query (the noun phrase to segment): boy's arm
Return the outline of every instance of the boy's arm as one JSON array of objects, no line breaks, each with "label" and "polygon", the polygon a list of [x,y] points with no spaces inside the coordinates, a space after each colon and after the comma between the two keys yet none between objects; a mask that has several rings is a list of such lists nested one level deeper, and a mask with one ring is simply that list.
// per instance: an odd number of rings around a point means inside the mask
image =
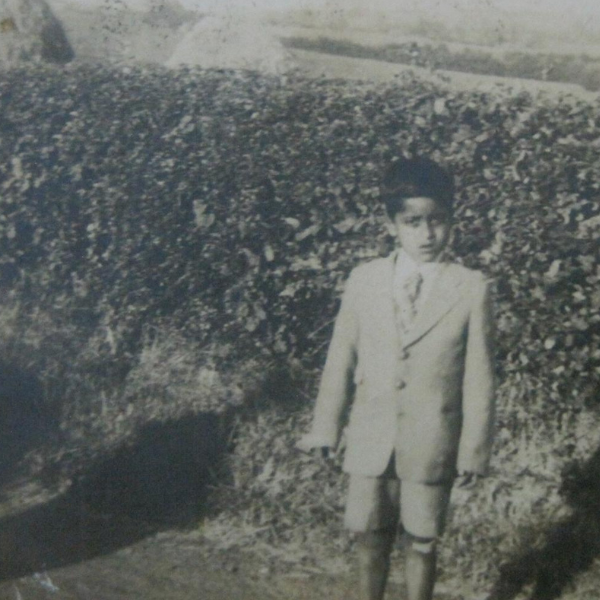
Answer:
[{"label": "boy's arm", "polygon": [[336,448],[338,441],[343,411],[350,398],[352,377],[356,362],[356,348],[358,336],[358,325],[354,306],[357,289],[356,276],[353,271],[346,284],[328,352],[315,407],[313,425],[311,431],[300,440],[298,447],[304,451],[308,451],[313,448]]},{"label": "boy's arm", "polygon": [[480,274],[476,283],[468,331],[463,388],[463,420],[457,464],[458,472],[484,476],[487,472],[491,451],[493,431],[495,391],[493,318],[491,302],[490,283]]}]

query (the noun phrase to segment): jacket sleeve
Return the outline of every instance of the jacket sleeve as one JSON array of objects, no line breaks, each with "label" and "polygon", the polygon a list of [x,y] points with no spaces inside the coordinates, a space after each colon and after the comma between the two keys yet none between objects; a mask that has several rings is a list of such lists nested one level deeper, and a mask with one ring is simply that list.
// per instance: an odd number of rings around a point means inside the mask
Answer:
[{"label": "jacket sleeve", "polygon": [[479,273],[474,288],[473,301],[468,328],[463,386],[463,420],[457,464],[457,472],[471,472],[482,475],[487,474],[491,452],[494,424],[495,400],[494,333],[490,283]]},{"label": "jacket sleeve", "polygon": [[358,324],[355,307],[357,288],[357,274],[353,271],[346,284],[331,340],[315,406],[312,430],[300,440],[298,446],[305,451],[317,447],[336,447],[340,436],[341,422],[344,409],[350,400],[353,374],[356,363],[358,332]]}]

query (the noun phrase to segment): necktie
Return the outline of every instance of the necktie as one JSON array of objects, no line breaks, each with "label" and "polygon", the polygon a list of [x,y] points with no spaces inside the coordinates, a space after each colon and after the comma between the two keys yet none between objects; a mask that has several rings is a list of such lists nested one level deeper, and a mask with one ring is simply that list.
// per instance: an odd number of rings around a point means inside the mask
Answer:
[{"label": "necktie", "polygon": [[402,283],[401,287],[402,291],[402,296],[399,307],[399,314],[401,327],[405,333],[410,329],[414,322],[417,314],[417,304],[423,281],[423,277],[419,271],[415,271],[408,276]]}]

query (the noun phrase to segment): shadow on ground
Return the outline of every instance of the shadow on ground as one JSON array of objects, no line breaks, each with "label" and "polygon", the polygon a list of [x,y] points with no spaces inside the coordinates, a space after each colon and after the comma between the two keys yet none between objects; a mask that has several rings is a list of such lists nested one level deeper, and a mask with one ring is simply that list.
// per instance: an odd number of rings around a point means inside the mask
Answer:
[{"label": "shadow on ground", "polygon": [[0,361],[0,485],[5,485],[18,475],[18,471],[15,467],[28,451],[39,444],[39,440],[45,440],[56,434],[58,427],[58,422],[56,418],[42,403],[43,393],[42,385],[37,377],[32,373],[22,369],[18,365]]},{"label": "shadow on ground", "polygon": [[553,526],[547,533],[542,546],[524,552],[502,565],[499,579],[489,600],[511,600],[521,593],[525,587],[531,586],[530,600],[553,600],[559,598],[565,589],[577,575],[589,569],[600,554],[600,447],[587,462],[570,467],[564,474],[561,493],[573,511],[572,515]]},{"label": "shadow on ground", "polygon": [[203,511],[209,482],[214,475],[212,470],[225,450],[224,418],[213,414],[187,415],[176,421],[150,425],[143,429],[131,444],[89,468],[76,479],[66,494],[47,503],[0,521],[0,580],[5,581],[43,570],[80,562],[125,547],[159,530],[193,523]]}]

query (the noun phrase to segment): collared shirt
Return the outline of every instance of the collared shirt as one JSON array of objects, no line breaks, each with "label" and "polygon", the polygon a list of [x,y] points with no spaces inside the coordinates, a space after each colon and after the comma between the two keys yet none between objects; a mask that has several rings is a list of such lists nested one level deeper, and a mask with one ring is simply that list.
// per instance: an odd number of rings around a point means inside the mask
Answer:
[{"label": "collared shirt", "polygon": [[417,311],[421,307],[431,291],[440,270],[440,262],[435,261],[419,264],[414,261],[406,251],[400,249],[397,254],[395,265],[393,288],[394,292],[394,296],[397,301],[404,297],[403,287],[405,280],[416,272],[420,273],[422,277],[422,283],[416,305]]}]

